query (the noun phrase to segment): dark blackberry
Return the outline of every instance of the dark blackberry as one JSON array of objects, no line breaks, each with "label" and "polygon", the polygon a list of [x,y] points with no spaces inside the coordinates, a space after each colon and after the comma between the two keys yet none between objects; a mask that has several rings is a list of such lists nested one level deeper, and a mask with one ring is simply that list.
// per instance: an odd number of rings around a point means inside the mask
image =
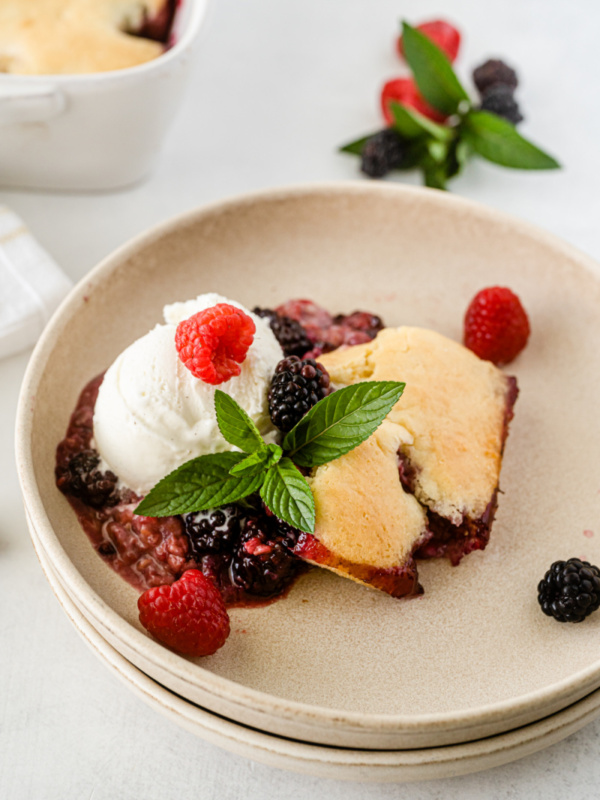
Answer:
[{"label": "dark blackberry", "polygon": [[369,138],[363,146],[361,157],[361,169],[363,173],[372,178],[381,178],[392,170],[401,166],[405,157],[405,145],[403,140],[393,128],[386,128]]},{"label": "dark blackberry", "polygon": [[282,431],[286,432],[292,429],[296,424],[317,402],[325,397],[330,391],[330,379],[328,373],[319,363],[312,359],[301,359],[296,356],[291,356],[277,363],[275,372],[268,395],[269,411],[273,424]]},{"label": "dark blackberry", "polygon": [[243,517],[240,506],[232,504],[216,509],[186,514],[183,515],[184,528],[189,542],[191,556],[199,561],[206,553],[231,553],[240,536],[241,524]]},{"label": "dark blackberry", "polygon": [[270,326],[283,351],[286,356],[294,355],[298,356],[302,356],[313,347],[312,342],[308,337],[304,328],[298,321],[287,316],[279,314],[275,311],[270,309],[263,309],[256,307],[252,312],[261,317],[269,319]]},{"label": "dark blackberry", "polygon": [[560,622],[581,622],[590,614],[600,607],[600,569],[586,562],[576,558],[572,558],[567,561],[560,561],[554,562],[538,585],[538,601],[544,613],[553,617]]},{"label": "dark blackberry", "polygon": [[518,84],[518,78],[516,72],[509,66],[499,59],[490,59],[475,69],[473,73],[473,79],[476,86],[481,95],[485,94],[490,87],[496,85],[500,84],[508,87],[514,91]]},{"label": "dark blackberry", "polygon": [[292,581],[297,573],[301,561],[290,552],[297,539],[298,531],[274,517],[264,515],[248,517],[244,523],[240,541],[234,552],[230,567],[231,582],[249,594],[267,597],[281,593]]},{"label": "dark blackberry", "polygon": [[515,125],[523,120],[518,104],[513,95],[512,88],[501,84],[491,86],[482,96],[481,109],[495,114],[507,120]]},{"label": "dark blackberry", "polygon": [[97,509],[104,507],[117,505],[122,497],[117,489],[118,478],[112,471],[102,472],[97,468],[100,461],[100,457],[96,450],[86,449],[76,454],[67,464],[56,468],[56,482],[59,489],[65,494],[77,497],[90,506]]}]

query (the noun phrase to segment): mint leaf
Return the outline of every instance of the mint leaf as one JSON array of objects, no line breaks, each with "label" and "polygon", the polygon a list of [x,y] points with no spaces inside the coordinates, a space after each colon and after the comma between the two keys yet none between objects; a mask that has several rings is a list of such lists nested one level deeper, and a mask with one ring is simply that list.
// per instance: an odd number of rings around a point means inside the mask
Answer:
[{"label": "mint leaf", "polygon": [[469,102],[469,96],[459,81],[447,57],[428,37],[403,21],[402,43],[405,57],[412,71],[419,90],[427,102],[435,108],[449,115],[457,112],[460,104],[464,101]]},{"label": "mint leaf", "polygon": [[309,467],[323,464],[336,459],[353,449],[373,433],[399,399],[405,387],[404,383],[389,381],[359,383],[337,390],[317,403],[286,436],[283,442],[283,448],[296,464]]},{"label": "mint leaf", "polygon": [[299,530],[312,533],[315,525],[315,504],[311,489],[304,477],[289,458],[283,458],[279,463],[271,467],[267,473],[259,494],[267,506],[276,516]]},{"label": "mint leaf", "polygon": [[463,135],[464,139],[476,153],[494,163],[507,167],[522,169],[551,169],[560,168],[560,164],[556,160],[519,134],[510,122],[494,114],[484,111],[470,111],[465,118],[463,125]]},{"label": "mint leaf", "polygon": [[218,426],[221,433],[226,440],[246,453],[250,453],[265,448],[266,446],[257,428],[246,412],[240,407],[236,401],[223,391],[216,389],[214,401]]},{"label": "mint leaf", "polygon": [[135,509],[135,514],[156,517],[167,516],[204,510],[235,502],[259,490],[264,478],[264,470],[257,474],[230,476],[230,470],[246,458],[245,453],[226,452],[197,457],[187,462],[162,479],[148,494]]},{"label": "mint leaf", "polygon": [[249,455],[240,462],[235,464],[230,471],[229,475],[257,474],[261,471],[265,472],[271,466],[275,464],[281,459],[283,452],[279,446],[274,444],[269,444],[264,449],[255,451]]},{"label": "mint leaf", "polygon": [[454,135],[452,130],[446,126],[440,125],[434,122],[418,112],[394,101],[390,101],[389,106],[390,110],[394,118],[394,122],[393,126],[402,137],[409,139],[417,138],[424,135],[428,135],[441,141],[448,141],[452,139]]},{"label": "mint leaf", "polygon": [[356,155],[362,155],[362,151],[367,141],[379,132],[379,130],[373,133],[362,137],[347,144],[340,147],[338,152],[344,152]]}]

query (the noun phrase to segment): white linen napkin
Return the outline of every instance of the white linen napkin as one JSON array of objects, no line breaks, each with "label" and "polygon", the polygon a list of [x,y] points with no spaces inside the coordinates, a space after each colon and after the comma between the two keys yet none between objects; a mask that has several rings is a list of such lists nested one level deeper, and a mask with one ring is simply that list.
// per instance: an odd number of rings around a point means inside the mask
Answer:
[{"label": "white linen napkin", "polygon": [[20,218],[6,207],[0,206],[0,358],[19,352],[35,343],[51,315],[73,284],[48,254],[31,235]]}]

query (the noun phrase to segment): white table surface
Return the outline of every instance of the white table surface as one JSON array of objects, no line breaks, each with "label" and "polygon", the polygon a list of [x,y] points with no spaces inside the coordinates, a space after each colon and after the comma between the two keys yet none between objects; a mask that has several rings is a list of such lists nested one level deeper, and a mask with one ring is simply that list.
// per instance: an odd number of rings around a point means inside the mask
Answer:
[{"label": "white table surface", "polygon": [[[133,235],[177,213],[216,199],[260,188],[293,183],[358,177],[357,160],[336,153],[336,145],[379,127],[378,96],[380,84],[400,71],[391,43],[400,15],[414,22],[447,14],[460,24],[466,37],[458,67],[464,76],[487,56],[500,55],[518,67],[523,82],[518,94],[527,119],[521,130],[558,157],[566,167],[559,173],[525,174],[474,162],[452,186],[454,192],[504,210],[549,229],[600,260],[600,198],[595,181],[600,175],[600,106],[598,99],[600,6],[591,0],[506,0],[492,4],[474,0],[214,0],[184,108],[176,120],[155,174],[143,184],[121,192],[83,195],[4,191],[0,188],[0,201],[12,207],[73,279],[81,279],[96,262]],[[0,798],[23,799],[218,798],[222,800],[277,798],[445,798],[597,798],[600,794],[600,720],[549,749],[508,766],[453,780],[404,785],[349,784],[301,776],[258,765],[207,744],[155,714],[116,680],[85,646],[58,605],[41,572],[28,537],[14,465],[13,432],[18,390],[28,357],[27,353],[0,362]]]}]

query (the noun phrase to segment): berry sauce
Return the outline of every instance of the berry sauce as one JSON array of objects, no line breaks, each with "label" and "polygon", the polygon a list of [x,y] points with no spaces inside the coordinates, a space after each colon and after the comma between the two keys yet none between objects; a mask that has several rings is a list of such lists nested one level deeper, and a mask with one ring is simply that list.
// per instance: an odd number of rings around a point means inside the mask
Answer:
[{"label": "berry sauce", "polygon": [[[200,569],[213,580],[220,590],[227,607],[246,607],[266,605],[286,595],[299,575],[308,569],[301,561],[290,554],[294,562],[293,567],[287,565],[285,577],[274,587],[276,591],[266,595],[249,593],[233,582],[230,569],[232,556],[230,552],[212,553],[199,550],[192,552],[183,519],[178,516],[155,518],[136,515],[134,510],[142,498],[127,488],[120,490],[117,504],[94,508],[70,492],[65,491],[65,495],[95,550],[110,567],[141,593],[151,587],[174,583],[187,569]],[[57,447],[56,470],[58,483],[74,457],[92,448],[94,409],[103,374],[88,383],[83,390],[70,420],[66,436]]]}]

